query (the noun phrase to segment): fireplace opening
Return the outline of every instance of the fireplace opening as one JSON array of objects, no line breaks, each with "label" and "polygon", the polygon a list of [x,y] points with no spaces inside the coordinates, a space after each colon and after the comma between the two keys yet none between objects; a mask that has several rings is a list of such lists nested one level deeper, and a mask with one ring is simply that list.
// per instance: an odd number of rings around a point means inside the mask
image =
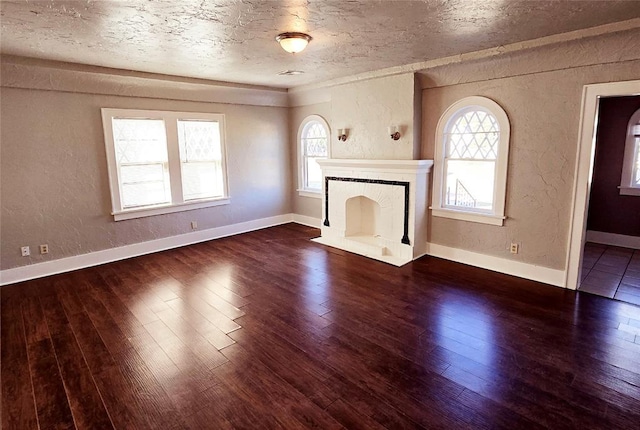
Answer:
[{"label": "fireplace opening", "polygon": [[381,226],[380,205],[375,201],[364,196],[356,196],[346,200],[345,204],[346,208],[345,212],[346,216],[345,237],[373,237],[380,236]]}]

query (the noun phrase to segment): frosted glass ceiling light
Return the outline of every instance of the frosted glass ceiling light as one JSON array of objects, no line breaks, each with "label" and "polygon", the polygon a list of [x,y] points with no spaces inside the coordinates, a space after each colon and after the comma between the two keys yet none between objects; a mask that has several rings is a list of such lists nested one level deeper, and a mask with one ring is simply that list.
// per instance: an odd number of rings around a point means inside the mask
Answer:
[{"label": "frosted glass ceiling light", "polygon": [[280,43],[281,47],[286,51],[293,54],[298,53],[305,49],[307,45],[313,38],[307,34],[295,32],[287,32],[279,34],[276,38],[276,41]]}]

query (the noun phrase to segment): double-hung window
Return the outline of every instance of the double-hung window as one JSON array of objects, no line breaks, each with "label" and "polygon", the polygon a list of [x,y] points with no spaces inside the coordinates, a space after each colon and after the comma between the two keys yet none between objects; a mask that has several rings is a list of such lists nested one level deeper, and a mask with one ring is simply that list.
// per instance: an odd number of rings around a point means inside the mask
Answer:
[{"label": "double-hung window", "polygon": [[224,115],[218,114],[149,111],[103,108],[102,112],[112,203],[112,212],[116,221],[120,220],[181,211],[229,203],[227,192],[224,135]]},{"label": "double-hung window", "polygon": [[438,124],[436,134],[434,177],[434,191],[432,213],[436,216],[503,226],[505,202],[510,127],[507,115],[497,103],[484,97],[468,97],[455,103],[445,111]]},{"label": "double-hung window", "polygon": [[621,175],[620,194],[625,195],[640,196],[640,110],[637,110],[632,116],[628,124],[622,173]]},{"label": "double-hung window", "polygon": [[304,196],[319,197],[322,189],[322,172],[320,167],[316,160],[321,159],[328,158],[329,154],[329,140],[330,136],[329,127],[325,120],[321,117],[317,115],[311,115],[304,120],[300,126],[298,134],[300,167],[299,168],[299,193]]}]

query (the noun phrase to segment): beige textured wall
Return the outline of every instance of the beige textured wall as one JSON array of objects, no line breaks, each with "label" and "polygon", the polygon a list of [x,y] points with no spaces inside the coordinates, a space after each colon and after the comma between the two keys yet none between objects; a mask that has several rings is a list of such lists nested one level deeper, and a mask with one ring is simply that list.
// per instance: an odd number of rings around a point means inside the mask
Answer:
[{"label": "beige textured wall", "polygon": [[[2,211],[0,268],[6,269],[37,262],[56,259],[190,232],[190,222],[196,220],[200,230],[291,212],[291,178],[287,123],[288,108],[210,103],[10,88],[3,87],[1,103],[1,203]],[[226,119],[230,205],[116,222],[110,214],[110,199],[104,143],[100,113],[100,107],[170,110],[224,113]],[[49,243],[50,254],[41,257],[35,248],[42,243]],[[20,248],[23,244],[31,246],[32,257],[20,257]]]},{"label": "beige textured wall", "polygon": [[[349,128],[349,139],[345,142],[332,142],[332,158],[345,159],[415,159],[419,146],[418,133],[414,133],[415,77],[413,73],[404,74],[360,81],[331,87],[331,128]],[[398,141],[391,140],[386,131],[389,125],[399,125],[402,136]]]},{"label": "beige textured wall", "polygon": [[[331,129],[331,158],[368,159],[416,159],[420,148],[420,138],[419,119],[415,120],[416,112],[420,113],[421,89],[416,87],[417,81],[413,73],[399,75],[345,84],[333,87],[314,90],[311,99],[328,100],[320,103],[306,103],[302,101],[300,106],[291,107],[289,125],[293,179],[293,213],[321,219],[321,199],[317,198],[300,196],[296,190],[298,177],[298,147],[297,136],[300,123],[309,115],[315,114],[322,116],[328,123]],[[387,127],[392,124],[401,125],[402,136],[399,141],[393,141],[387,135]],[[348,139],[345,143],[335,138],[338,128],[348,128]],[[292,100],[296,102],[294,93]]]},{"label": "beige textured wall", "polygon": [[314,197],[300,196],[297,190],[299,186],[299,145],[297,138],[300,125],[305,118],[310,115],[319,115],[325,119],[331,128],[331,137],[330,144],[332,145],[337,141],[336,137],[336,132],[331,120],[331,103],[319,103],[311,105],[293,107],[290,109],[289,126],[290,145],[291,153],[290,153],[292,177],[292,207],[293,213],[319,219],[321,218],[322,205],[322,201],[320,197],[316,198]]},{"label": "beige textured wall", "polygon": [[[511,62],[506,58],[455,66],[425,72],[425,81],[439,86],[423,90],[423,158],[432,158],[434,153],[435,131],[438,120],[447,107],[465,96],[480,95],[493,99],[503,107],[510,119],[511,133],[506,208],[507,219],[504,227],[500,227],[430,216],[429,242],[557,269],[564,269],[567,251],[568,231],[571,213],[572,191],[583,85],[594,83],[640,79],[640,60],[614,60],[615,56],[633,44],[633,33],[626,37],[627,44],[620,45],[605,43],[601,40],[578,42],[581,53],[593,56],[594,62],[603,61],[602,49],[609,50],[607,64],[572,67],[562,64],[562,70],[551,70],[559,52],[567,51],[567,46],[553,47],[533,53],[516,55],[517,61]],[[493,64],[497,73],[506,77],[496,78],[482,73],[480,77],[474,72],[490,70]],[[519,254],[513,255],[508,252],[511,241],[521,243]],[[512,64],[512,74],[509,78],[509,64]]]}]

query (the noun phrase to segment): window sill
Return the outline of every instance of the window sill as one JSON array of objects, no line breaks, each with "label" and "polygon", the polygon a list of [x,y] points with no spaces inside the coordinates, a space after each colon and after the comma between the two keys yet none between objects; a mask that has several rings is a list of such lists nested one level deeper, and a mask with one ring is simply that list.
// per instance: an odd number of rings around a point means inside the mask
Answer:
[{"label": "window sill", "polygon": [[473,222],[494,225],[499,226],[503,226],[506,217],[489,214],[478,213],[461,211],[452,209],[436,208],[431,207],[432,215],[437,217],[441,217],[453,219]]},{"label": "window sill", "polygon": [[640,188],[631,187],[619,186],[619,194],[621,195],[636,196],[640,196]]},{"label": "window sill", "polygon": [[299,196],[304,197],[318,198],[318,199],[322,198],[322,194],[321,190],[313,191],[301,189],[300,189],[296,191],[298,191]]},{"label": "window sill", "polygon": [[144,208],[134,209],[112,212],[115,221],[118,221],[151,216],[172,213],[180,212],[197,209],[216,206],[225,205],[230,203],[230,197],[222,197],[222,198],[199,200],[170,205],[157,206]]}]

